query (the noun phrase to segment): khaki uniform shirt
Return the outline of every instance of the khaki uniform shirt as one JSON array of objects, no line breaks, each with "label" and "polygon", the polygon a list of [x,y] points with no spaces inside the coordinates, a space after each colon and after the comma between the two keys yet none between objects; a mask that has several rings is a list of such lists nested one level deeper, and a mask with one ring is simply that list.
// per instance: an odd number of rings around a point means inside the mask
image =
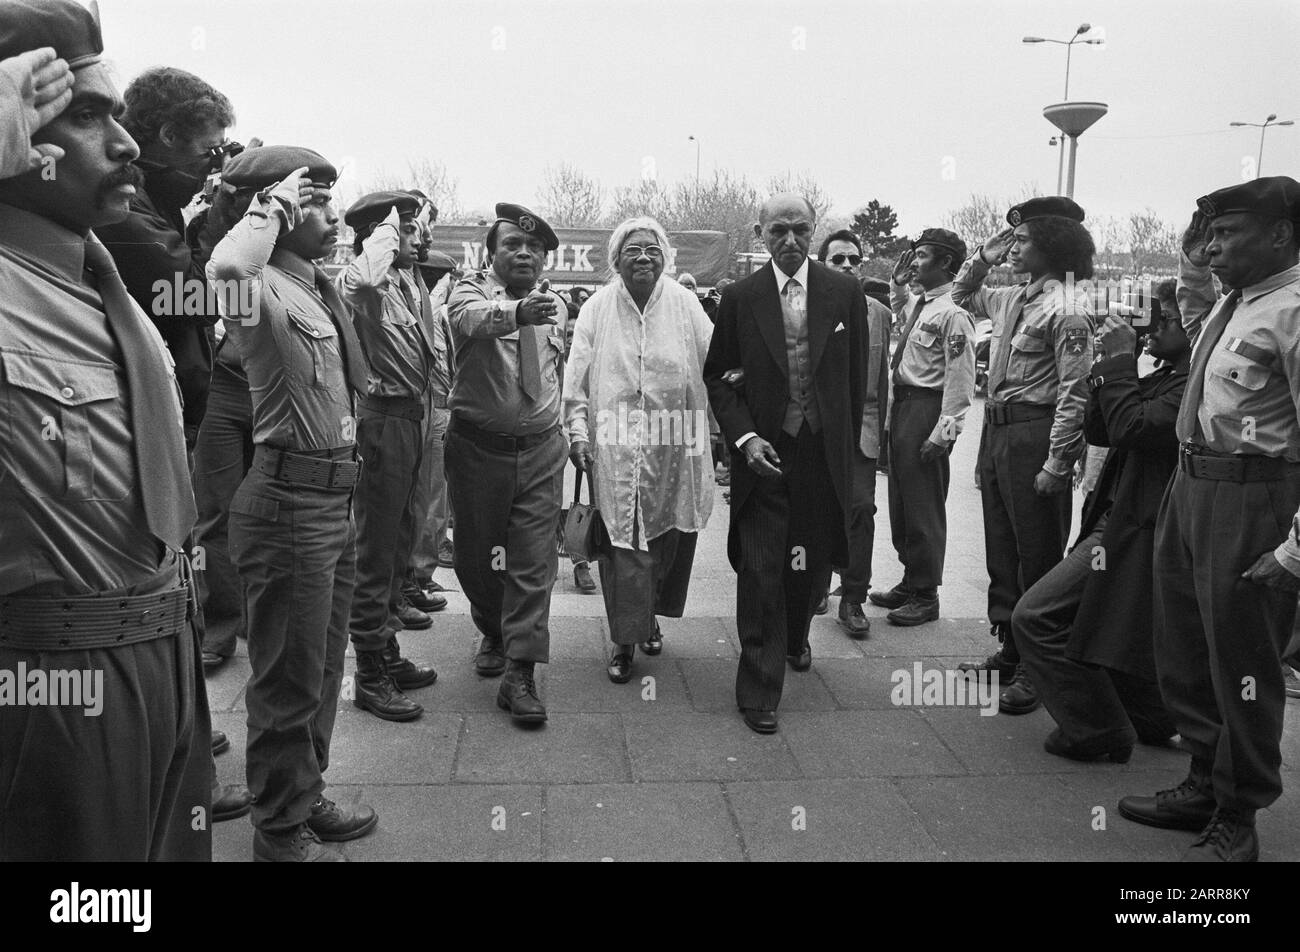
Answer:
[{"label": "khaki uniform shirt", "polygon": [[892,376],[892,384],[943,391],[940,419],[927,439],[939,445],[948,446],[962,432],[965,416],[973,398],[975,381],[975,326],[973,316],[952,301],[952,282],[925,292],[921,297],[909,293],[907,287],[891,282],[891,300],[895,311],[908,321],[918,301],[923,298],[922,310],[907,340],[898,366]]}]

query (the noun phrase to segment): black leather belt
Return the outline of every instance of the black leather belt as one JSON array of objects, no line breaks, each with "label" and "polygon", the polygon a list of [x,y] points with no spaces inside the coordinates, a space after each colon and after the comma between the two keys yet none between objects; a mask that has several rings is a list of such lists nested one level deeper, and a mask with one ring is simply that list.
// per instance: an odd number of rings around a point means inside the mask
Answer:
[{"label": "black leather belt", "polygon": [[495,433],[484,430],[453,414],[450,419],[448,430],[484,448],[491,449],[501,452],[519,452],[539,445],[549,440],[559,427],[554,427],[538,433],[518,436]]},{"label": "black leather belt", "polygon": [[1256,455],[1229,455],[1217,454],[1195,444],[1185,443],[1180,445],[1179,469],[1193,478],[1243,483],[1273,481],[1284,479],[1300,470],[1300,463],[1293,463],[1281,458]]},{"label": "black leather belt", "polygon": [[292,484],[334,490],[351,490],[357,485],[362,468],[362,460],[334,459],[327,457],[319,457],[284,451],[260,443],[255,449],[253,464],[259,471],[271,477]]},{"label": "black leather belt", "polygon": [[900,401],[933,397],[942,397],[944,392],[943,388],[925,388],[908,385],[896,384],[894,388],[894,401]]},{"label": "black leather belt", "polygon": [[360,402],[361,408],[376,413],[408,420],[417,421],[424,420],[424,400],[420,398],[398,397],[383,397],[367,395]]},{"label": "black leather belt", "polygon": [[183,571],[176,587],[160,593],[145,595],[32,596],[16,595],[0,598],[0,647],[39,651],[77,650],[118,647],[178,635],[196,614],[196,603],[185,557],[182,553]]},{"label": "black leather belt", "polygon": [[1028,421],[1053,416],[1055,412],[1055,404],[994,403],[989,401],[985,406],[984,419],[986,423],[997,425],[1003,425]]}]

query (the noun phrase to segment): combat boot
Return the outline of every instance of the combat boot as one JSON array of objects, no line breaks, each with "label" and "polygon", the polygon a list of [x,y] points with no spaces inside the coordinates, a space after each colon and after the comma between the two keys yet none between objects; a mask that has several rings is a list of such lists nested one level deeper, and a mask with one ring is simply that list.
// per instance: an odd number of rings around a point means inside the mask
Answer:
[{"label": "combat boot", "polygon": [[534,665],[530,662],[509,661],[497,698],[497,706],[509,712],[513,720],[519,723],[540,723],[547,720],[546,710],[538,695],[534,679]]},{"label": "combat boot", "polygon": [[1217,807],[1211,780],[1211,764],[1193,759],[1188,776],[1175,788],[1159,791],[1153,796],[1125,796],[1119,801],[1118,808],[1121,815],[1135,822],[1162,828],[1203,831],[1213,818]]},{"label": "combat boot", "polygon": [[397,638],[393,635],[388,641],[383,652],[384,661],[388,672],[399,690],[406,691],[430,686],[436,682],[438,674],[432,665],[419,665],[401,656]]},{"label": "combat boot", "polygon": [[408,698],[399,690],[386,668],[383,651],[357,651],[354,706],[369,711],[382,719],[393,721],[406,721],[419,717],[423,710],[421,706]]},{"label": "combat boot", "polygon": [[1218,808],[1207,826],[1181,857],[1183,862],[1257,862],[1259,857],[1259,845],[1255,825],[1254,811],[1234,811],[1223,808]]}]

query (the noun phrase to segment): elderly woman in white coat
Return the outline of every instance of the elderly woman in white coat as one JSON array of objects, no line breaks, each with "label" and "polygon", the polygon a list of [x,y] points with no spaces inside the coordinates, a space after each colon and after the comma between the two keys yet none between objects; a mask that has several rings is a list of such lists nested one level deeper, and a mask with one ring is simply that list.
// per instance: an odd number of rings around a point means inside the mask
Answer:
[{"label": "elderly woman in white coat", "polygon": [[713,329],[696,295],[673,280],[660,280],[673,259],[667,236],[659,222],[645,217],[626,220],[613,231],[607,254],[614,279],[595,293],[580,310],[565,378],[565,413],[574,464],[590,475],[592,494],[603,524],[599,570],[613,647],[607,675],[616,683],[628,682],[637,643],[649,656],[661,653],[663,641],[656,616],[682,617],[697,538],[710,516],[715,492],[708,420],[708,400],[701,372]]}]

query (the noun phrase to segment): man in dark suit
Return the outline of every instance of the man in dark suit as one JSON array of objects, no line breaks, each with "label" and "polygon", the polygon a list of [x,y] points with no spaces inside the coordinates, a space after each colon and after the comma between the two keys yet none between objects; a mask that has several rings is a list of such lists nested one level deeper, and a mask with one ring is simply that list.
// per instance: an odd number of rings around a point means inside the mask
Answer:
[{"label": "man in dark suit", "polygon": [[808,631],[818,593],[816,582],[832,561],[846,565],[853,459],[862,420],[862,336],[868,333],[865,301],[856,281],[807,258],[816,215],[804,198],[783,193],[765,202],[755,231],[771,252],[772,264],[724,290],[704,371],[711,406],[731,448],[731,517],[728,557],[737,574],[737,622],[742,648],[736,687],[737,702],[748,726],[760,733],[774,733],[787,656],[794,670],[807,671],[811,665]]}]

